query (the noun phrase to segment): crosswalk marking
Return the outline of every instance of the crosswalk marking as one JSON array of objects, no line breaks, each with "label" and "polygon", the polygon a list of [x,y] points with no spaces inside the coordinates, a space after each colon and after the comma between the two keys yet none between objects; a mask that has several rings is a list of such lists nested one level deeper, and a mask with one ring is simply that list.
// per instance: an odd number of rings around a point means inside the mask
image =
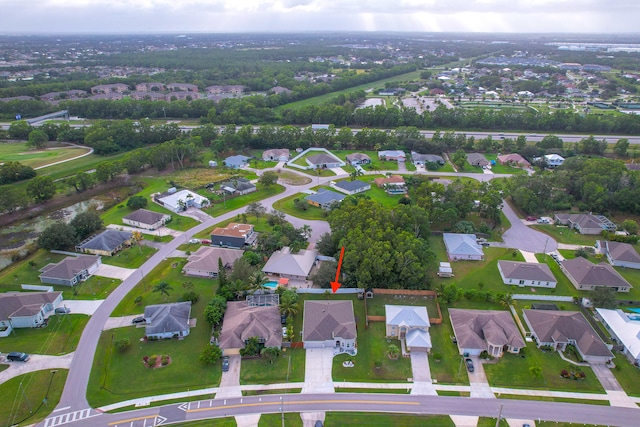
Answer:
[{"label": "crosswalk marking", "polygon": [[91,408],[86,409],[63,414],[52,417],[46,418],[44,425],[46,427],[54,427],[80,420],[100,415],[99,413],[91,415]]}]

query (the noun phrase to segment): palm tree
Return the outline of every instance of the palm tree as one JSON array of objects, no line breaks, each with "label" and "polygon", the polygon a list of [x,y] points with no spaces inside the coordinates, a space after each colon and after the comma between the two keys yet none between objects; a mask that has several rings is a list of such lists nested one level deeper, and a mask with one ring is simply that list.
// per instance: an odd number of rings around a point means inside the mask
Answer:
[{"label": "palm tree", "polygon": [[280,356],[281,355],[281,351],[279,348],[275,347],[264,347],[260,352],[261,355],[269,358],[271,364],[273,364],[273,359]]},{"label": "palm tree", "polygon": [[258,291],[262,289],[264,284],[268,281],[267,277],[260,271],[256,271],[250,276],[249,281],[249,291],[253,294]]},{"label": "palm tree", "polygon": [[282,298],[280,302],[280,313],[288,317],[294,316],[298,313],[299,309],[299,304],[297,303],[297,299],[291,298]]},{"label": "palm tree", "polygon": [[308,239],[311,237],[312,229],[308,224],[304,224],[301,230],[305,238]]},{"label": "palm tree", "polygon": [[350,179],[351,181],[355,181],[357,177],[361,176],[363,174],[361,170],[359,169],[353,169],[355,170],[350,173]]},{"label": "palm tree", "polygon": [[169,291],[173,290],[173,289],[170,285],[170,284],[165,281],[160,282],[154,286],[153,291],[154,292],[159,292],[163,296],[163,300],[167,301],[166,300],[166,297],[169,296]]}]

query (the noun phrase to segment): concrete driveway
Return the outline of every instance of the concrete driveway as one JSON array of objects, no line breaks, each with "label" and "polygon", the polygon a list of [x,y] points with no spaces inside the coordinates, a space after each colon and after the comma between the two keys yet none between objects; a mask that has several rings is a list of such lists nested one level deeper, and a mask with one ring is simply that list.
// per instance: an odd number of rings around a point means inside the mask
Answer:
[{"label": "concrete driveway", "polygon": [[229,358],[229,371],[225,372],[222,372],[222,375],[219,389],[216,395],[216,399],[220,398],[241,397],[242,395],[240,388],[240,382],[239,378],[241,366],[241,355],[231,355]]},{"label": "concrete driveway", "polygon": [[95,276],[99,276],[116,279],[123,280],[123,281],[133,274],[137,269],[131,269],[105,264],[101,264],[94,274]]},{"label": "concrete driveway", "polygon": [[503,212],[510,222],[511,226],[503,235],[504,246],[510,248],[518,249],[535,253],[551,252],[557,250],[557,242],[549,236],[536,230],[530,228],[526,226],[513,210],[507,201],[503,201]]},{"label": "concrete driveway", "polygon": [[105,300],[63,300],[60,307],[66,307],[70,309],[72,314],[80,314],[93,315],[100,306]]},{"label": "concrete driveway", "polygon": [[334,391],[332,376],[333,348],[306,348],[305,382],[301,393],[333,393]]},{"label": "concrete driveway", "polygon": [[30,361],[24,362],[15,362],[5,361],[3,355],[1,358],[3,362],[9,365],[9,367],[0,373],[0,384],[1,384],[10,379],[26,373],[42,370],[69,369],[70,365],[75,353],[74,352],[61,356],[37,355],[31,355]]},{"label": "concrete driveway", "polygon": [[[104,330],[114,329],[117,328],[133,326],[132,320],[137,317],[143,314],[137,314],[139,315],[134,315],[118,317],[109,317],[105,323],[103,329]],[[144,327],[145,323],[141,323],[134,325],[137,327]]]},{"label": "concrete driveway", "polygon": [[437,392],[432,384],[432,380],[428,358],[428,354],[425,352],[419,352],[415,351],[410,354],[413,378],[413,387],[411,391],[411,395],[431,395],[436,396]]},{"label": "concrete driveway", "polygon": [[[478,356],[471,356],[470,358],[473,362],[474,368],[474,372],[467,371],[470,383],[470,397],[475,398],[496,398],[490,387],[482,364]],[[462,367],[466,369],[466,366]]]}]

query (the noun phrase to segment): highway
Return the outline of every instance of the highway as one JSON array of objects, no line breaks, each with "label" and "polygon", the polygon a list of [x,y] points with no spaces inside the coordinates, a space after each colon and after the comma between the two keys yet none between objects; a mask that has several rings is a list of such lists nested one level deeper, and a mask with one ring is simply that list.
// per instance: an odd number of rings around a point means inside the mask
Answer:
[{"label": "highway", "polygon": [[[270,395],[220,399],[209,399],[135,410],[113,414],[104,414],[96,413],[89,417],[64,424],[70,427],[146,427],[172,424],[203,419],[220,418],[239,415],[276,413],[285,412],[289,413],[335,411],[406,413],[424,415],[450,415],[477,416],[497,418],[502,405],[502,417],[514,419],[527,419],[627,427],[637,427],[640,409],[592,405],[523,400],[499,399],[485,399],[462,397],[438,396],[420,396],[396,394],[333,393],[335,394],[294,394]],[[53,421],[44,427],[53,427]]]}]

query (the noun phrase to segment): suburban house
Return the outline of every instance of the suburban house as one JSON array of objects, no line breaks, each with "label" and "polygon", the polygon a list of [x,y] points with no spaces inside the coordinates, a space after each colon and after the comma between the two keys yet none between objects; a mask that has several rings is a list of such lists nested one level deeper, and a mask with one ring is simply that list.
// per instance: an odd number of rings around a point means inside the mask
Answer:
[{"label": "suburban house", "polygon": [[57,263],[51,263],[41,268],[39,277],[42,283],[66,286],[74,286],[81,282],[86,280],[98,269],[101,264],[101,257],[97,255],[80,255],[76,257],[69,256]]},{"label": "suburban house", "polygon": [[230,156],[224,159],[224,165],[229,168],[238,169],[246,166],[250,159],[251,158],[243,155],[233,155],[235,156]]},{"label": "suburban house", "polygon": [[636,269],[640,269],[640,256],[632,245],[627,243],[608,241],[603,241],[597,240],[595,246],[599,251],[605,255],[612,266]]},{"label": "suburban house", "polygon": [[171,211],[176,213],[184,211],[190,207],[194,207],[198,209],[211,205],[209,199],[191,191],[187,190],[175,191],[174,187],[166,193],[161,194],[154,197],[154,200],[161,205]]},{"label": "suburban house", "polygon": [[459,350],[460,355],[478,356],[483,350],[493,357],[501,357],[505,351],[512,353],[519,353],[520,349],[526,346],[525,342],[509,311],[489,310],[478,310],[456,309],[449,309],[449,314]]},{"label": "suburban house", "polygon": [[467,161],[470,165],[475,166],[481,167],[488,166],[490,163],[482,154],[478,153],[467,153],[466,158],[467,156]]},{"label": "suburban house", "polygon": [[153,305],[145,306],[144,315],[146,322],[145,336],[149,339],[182,338],[188,336],[190,332],[191,301]]},{"label": "suburban house", "polygon": [[370,164],[371,160],[369,156],[363,153],[353,153],[346,156],[346,161],[353,166],[360,165]]},{"label": "suburban house", "polygon": [[616,230],[616,225],[603,215],[581,214],[555,214],[554,219],[557,224],[566,225],[570,228],[577,230],[581,234],[585,235],[600,234],[603,230],[612,231]]},{"label": "suburban house", "polygon": [[334,354],[347,353],[353,355],[357,353],[356,343],[357,333],[352,301],[350,300],[336,300],[332,301],[320,300],[307,300],[304,304],[304,312],[302,338],[305,348],[334,348]]},{"label": "suburban house", "polygon": [[406,184],[403,177],[399,175],[393,175],[389,177],[379,178],[375,178],[374,182],[378,187],[382,188],[389,194],[405,194],[407,190],[406,189]]},{"label": "suburban house", "polygon": [[403,151],[399,150],[386,150],[382,151],[378,151],[378,155],[379,159],[383,160],[403,162],[406,160],[406,155]]},{"label": "suburban house", "polygon": [[138,209],[132,213],[123,217],[122,219],[123,223],[135,227],[151,230],[155,230],[165,225],[172,217],[168,214],[155,212],[144,209]]},{"label": "suburban house", "polygon": [[440,165],[444,165],[445,163],[444,158],[438,155],[428,154],[422,154],[412,151],[411,156],[413,164],[417,166],[424,166],[428,163],[436,163]]},{"label": "suburban house", "polygon": [[547,154],[549,155],[545,155],[542,157],[537,157],[533,159],[534,163],[541,163],[543,158],[544,158],[545,161],[548,167],[553,168],[560,166],[564,163],[565,159],[561,156],[557,154]]},{"label": "suburban house", "polygon": [[581,257],[571,259],[566,259],[560,263],[560,267],[575,287],[579,290],[594,290],[598,287],[606,287],[614,290],[618,292],[629,292],[632,286],[609,264],[602,262],[596,265]]},{"label": "suburban house", "polygon": [[262,270],[264,274],[293,279],[306,280],[315,264],[318,253],[314,250],[301,250],[297,253],[291,253],[291,247],[285,247],[273,253],[265,265]]},{"label": "suburban house", "polygon": [[257,190],[256,184],[251,183],[249,179],[239,177],[235,179],[225,182],[221,185],[221,189],[231,194],[243,195],[248,194]]},{"label": "suburban house", "polygon": [[322,152],[312,156],[307,157],[306,161],[312,168],[319,169],[326,169],[337,168],[343,166],[344,164],[341,160],[329,153]]},{"label": "suburban house", "polygon": [[582,360],[592,363],[608,363],[614,356],[581,312],[574,311],[540,310],[524,309],[523,317],[538,347],[548,346],[556,350],[565,351],[568,345],[573,345],[579,353]]},{"label": "suburban house", "polygon": [[91,87],[91,93],[96,94],[123,93],[129,90],[129,86],[125,84],[119,83],[114,84],[110,84],[98,85]]},{"label": "suburban house", "polygon": [[85,240],[76,246],[76,251],[81,253],[106,256],[112,256],[121,250],[132,245],[133,243],[133,235],[131,232],[112,229],[107,229],[101,233]]},{"label": "suburban house", "polygon": [[254,337],[258,337],[258,342],[266,347],[275,347],[280,348],[282,345],[282,329],[280,313],[278,305],[262,306],[251,306],[245,301],[229,301],[225,312],[218,345],[223,351],[223,355],[228,355],[239,354],[240,350],[244,348],[248,339]]},{"label": "suburban house", "polygon": [[467,260],[484,260],[484,255],[482,246],[477,243],[476,234],[471,234],[443,233],[443,238],[447,252],[450,261]]},{"label": "suburban house", "polygon": [[619,309],[613,310],[600,308],[596,308],[597,316],[601,321],[607,331],[611,333],[612,337],[616,343],[623,346],[625,355],[633,364],[640,364],[640,315],[636,314],[626,313]]},{"label": "suburban house", "polygon": [[189,276],[209,278],[214,278],[218,277],[219,269],[219,258],[224,268],[231,269],[236,260],[242,257],[244,251],[240,250],[206,246],[201,246],[197,251],[188,256],[188,261],[184,266],[182,271],[185,275]]},{"label": "suburban house", "polygon": [[290,154],[289,149],[270,149],[264,151],[262,157],[263,161],[270,161],[285,162],[289,160]]},{"label": "suburban house", "polygon": [[530,162],[528,161],[519,154],[515,153],[508,154],[497,156],[498,163],[505,165],[528,168],[531,166]]},{"label": "suburban house", "polygon": [[322,208],[323,209],[330,209],[334,206],[340,203],[345,197],[344,195],[324,188],[320,188],[316,193],[306,196],[305,199],[310,205]]},{"label": "suburban house", "polygon": [[0,331],[0,337],[4,337],[9,336],[13,328],[32,328],[42,326],[47,315],[55,310],[61,303],[63,299],[62,292],[13,292],[0,294],[0,328],[5,329]]},{"label": "suburban house", "polygon": [[176,92],[189,92],[198,93],[199,89],[197,85],[185,83],[171,83],[166,85],[166,88],[171,91]]},{"label": "suburban house", "polygon": [[386,338],[398,338],[401,342],[402,348],[409,352],[430,352],[432,347],[431,338],[429,332],[430,323],[426,307],[422,306],[385,305]]},{"label": "suburban house", "polygon": [[522,262],[503,260],[498,260],[498,269],[503,282],[508,285],[516,285],[520,287],[536,287],[555,288],[557,284],[557,280],[553,275],[548,265],[543,263],[536,263]]},{"label": "suburban house", "polygon": [[159,91],[163,91],[165,88],[164,84],[159,82],[144,82],[142,83],[136,84],[135,89],[136,87],[136,91],[142,92]]},{"label": "suburban house", "polygon": [[223,228],[215,228],[211,234],[211,245],[216,246],[241,249],[246,245],[255,241],[254,227],[250,224],[231,223]]},{"label": "suburban house", "polygon": [[371,189],[371,185],[370,183],[357,180],[349,181],[351,180],[344,180],[336,182],[331,180],[330,186],[338,191],[339,191],[348,195],[354,195]]}]

